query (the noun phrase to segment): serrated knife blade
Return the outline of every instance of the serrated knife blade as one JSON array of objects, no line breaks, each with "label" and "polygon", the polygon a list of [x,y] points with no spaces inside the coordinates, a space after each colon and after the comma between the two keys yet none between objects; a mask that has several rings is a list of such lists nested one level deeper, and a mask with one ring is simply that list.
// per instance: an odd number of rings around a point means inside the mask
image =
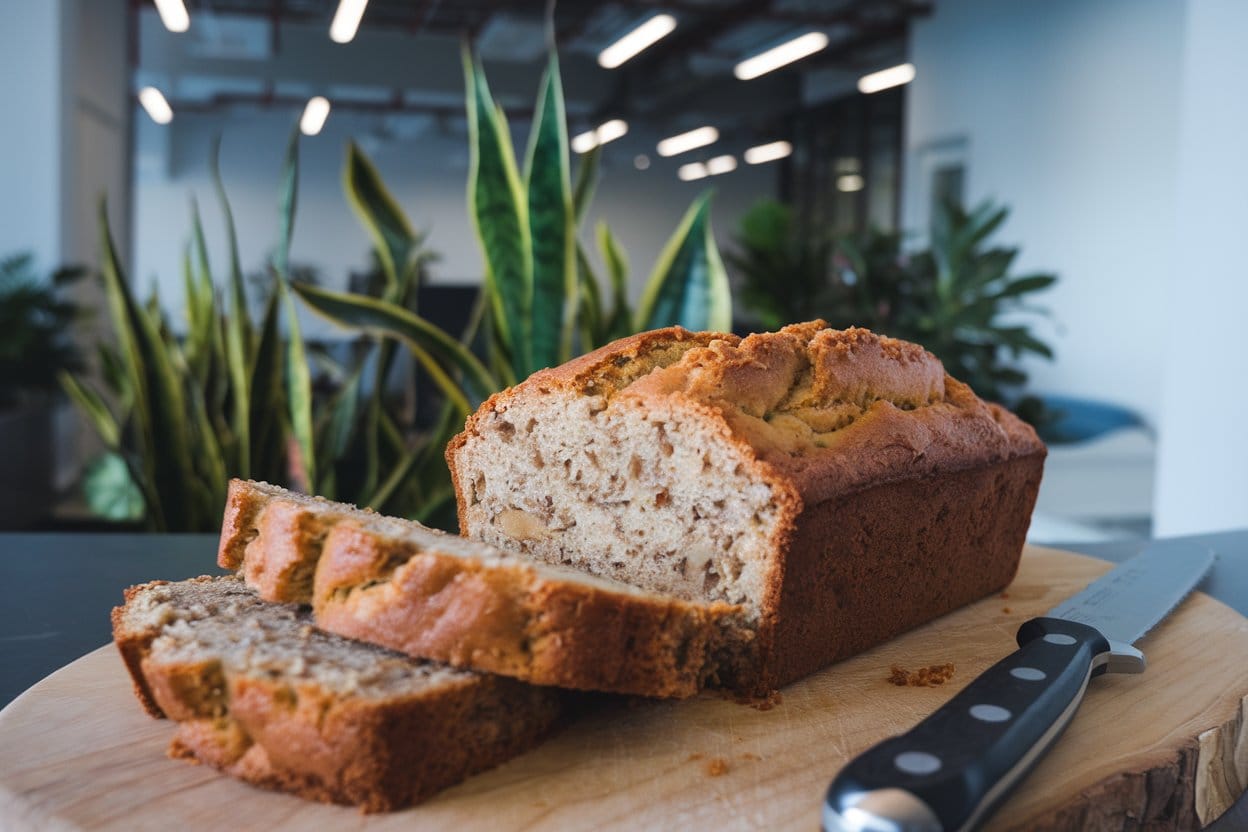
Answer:
[{"label": "serrated knife blade", "polygon": [[1085,624],[1098,630],[1110,640],[1133,644],[1162,620],[1191,593],[1213,566],[1217,555],[1211,550],[1183,540],[1153,542],[1139,554],[1124,562],[1078,593],[1049,611],[1046,616]]}]

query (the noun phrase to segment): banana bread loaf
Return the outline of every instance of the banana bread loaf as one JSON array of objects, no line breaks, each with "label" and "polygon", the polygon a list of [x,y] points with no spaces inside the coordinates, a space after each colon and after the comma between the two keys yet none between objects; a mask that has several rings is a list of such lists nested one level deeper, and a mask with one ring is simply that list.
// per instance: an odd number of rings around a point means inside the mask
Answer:
[{"label": "banana bread loaf", "polygon": [[317,626],[335,633],[376,643],[411,655],[514,677],[535,684],[659,697],[691,696],[725,668],[750,661],[754,631],[745,625],[742,607],[718,601],[686,600],[562,566],[548,564],[491,546],[328,500],[296,494],[268,484],[235,480],[230,485],[218,559],[221,566],[238,569],[263,598],[312,604]]},{"label": "banana bread loaf", "polygon": [[310,615],[294,605],[265,603],[237,577],[143,584],[127,591],[125,605],[113,611],[114,636],[145,708],[155,716],[167,716],[179,723],[169,754],[208,764],[250,783],[323,801],[358,805],[366,811],[385,811],[410,805],[535,746],[556,721],[562,704],[559,691],[421,661],[313,629]]},{"label": "banana bread loaf", "polygon": [[837,332],[816,321],[746,338],[665,328],[623,339],[559,367],[542,371],[485,402],[448,447],[462,534],[550,562],[685,599],[741,605],[757,635],[755,657],[726,675],[738,689],[760,691],[784,684],[1006,586],[1016,572],[1046,452],[1032,429],[1000,406],[984,403],[919,346],[855,329]]}]

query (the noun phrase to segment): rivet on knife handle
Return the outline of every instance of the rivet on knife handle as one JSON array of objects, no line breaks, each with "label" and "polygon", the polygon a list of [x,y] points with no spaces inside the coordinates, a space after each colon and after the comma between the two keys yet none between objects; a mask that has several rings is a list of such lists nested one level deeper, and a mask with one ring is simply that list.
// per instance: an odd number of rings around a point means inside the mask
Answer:
[{"label": "rivet on knife handle", "polygon": [[950,832],[974,829],[1027,773],[1073,717],[1091,678],[1110,669],[1121,673],[1143,670],[1143,656],[1131,646],[1111,643],[1094,627],[1054,618],[1036,618],[1024,624],[1017,635],[1020,649],[986,671],[946,704],[906,734],[883,741],[848,764],[829,787],[823,809],[823,827],[830,832]]}]

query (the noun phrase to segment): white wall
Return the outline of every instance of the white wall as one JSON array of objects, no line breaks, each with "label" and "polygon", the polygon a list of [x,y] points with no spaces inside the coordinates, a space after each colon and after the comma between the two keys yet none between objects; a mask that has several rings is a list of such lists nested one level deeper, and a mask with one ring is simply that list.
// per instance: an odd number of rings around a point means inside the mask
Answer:
[{"label": "white wall", "polygon": [[938,0],[933,15],[914,24],[910,53],[918,74],[908,91],[904,217],[906,228],[916,228],[925,214],[918,172],[926,152],[949,140],[966,139],[968,200],[992,197],[1014,209],[998,239],[1023,245],[1017,269],[1057,271],[1061,282],[1043,298],[1055,321],[1038,327],[1057,350],[1057,360],[1030,365],[1035,390],[1071,394],[1124,404],[1156,424],[1166,340],[1158,335],[1168,319],[1164,288],[1176,262],[1173,231],[1179,80],[1182,51],[1183,4],[1167,0]]},{"label": "white wall", "polygon": [[93,262],[95,255],[96,197],[105,191],[114,191],[115,206],[110,215],[120,228],[123,247],[128,248],[128,223],[126,162],[128,141],[125,0],[17,0],[5,6],[4,25],[0,27],[0,108],[7,126],[0,135],[0,189],[7,197],[0,205],[0,256],[31,250],[44,271],[68,262]]},{"label": "white wall", "polygon": [[[197,196],[217,276],[224,278],[225,244],[221,214],[207,173],[212,137],[222,132],[222,169],[235,215],[244,272],[259,271],[276,236],[278,174],[295,112],[271,111],[177,115],[169,127],[157,127],[140,111],[136,114],[135,279],[141,293],[156,285],[167,307],[180,320],[182,306],[181,253],[190,233],[190,195]],[[727,245],[742,213],[758,198],[775,195],[776,166],[745,166],[732,173],[693,183],[679,182],[674,173],[681,160],[662,160],[653,154],[655,137],[639,131],[606,147],[599,187],[585,227],[585,241],[593,247],[592,223],[606,219],[632,259],[632,291],[637,296],[656,256],[694,197],[707,186],[716,189],[712,221],[721,246]],[[442,256],[432,268],[432,282],[476,284],[481,278],[481,255],[466,209],[467,139],[459,126],[443,131],[433,127],[413,140],[385,142],[369,153],[415,226],[429,232],[429,245]],[[291,261],[318,267],[327,286],[342,287],[350,271],[366,268],[370,243],[343,196],[341,174],[347,139],[368,133],[377,121],[373,116],[334,111],[320,136],[302,139],[299,201]],[[653,165],[644,172],[632,167],[635,154],[649,152]],[[522,154],[528,123],[515,125],[514,144]],[[334,332],[319,321],[309,321],[319,337]]]},{"label": "white wall", "polygon": [[1176,213],[1176,250],[1181,253],[1169,280],[1164,323],[1152,334],[1166,349],[1156,503],[1155,532],[1165,535],[1248,527],[1248,433],[1243,419],[1248,410],[1248,347],[1245,342],[1248,278],[1244,254],[1245,230],[1248,226],[1248,156],[1243,147],[1248,126],[1248,99],[1242,91],[1242,80],[1248,72],[1248,56],[1243,46],[1248,29],[1248,5],[1238,0],[1188,0],[1182,73]]},{"label": "white wall", "polygon": [[61,98],[60,3],[43,0],[23,0],[14,7],[5,8],[4,25],[0,27],[0,60],[7,80],[0,87],[0,108],[6,123],[0,142],[0,191],[7,197],[0,201],[0,256],[32,250],[41,266],[50,267],[60,261],[60,156]]}]

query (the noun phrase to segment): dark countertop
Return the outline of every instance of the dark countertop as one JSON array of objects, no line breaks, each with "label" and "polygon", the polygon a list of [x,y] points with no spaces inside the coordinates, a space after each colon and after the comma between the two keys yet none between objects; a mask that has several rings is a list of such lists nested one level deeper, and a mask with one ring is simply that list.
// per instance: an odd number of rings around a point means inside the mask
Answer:
[{"label": "dark countertop", "polygon": [[[155,579],[179,580],[203,574],[221,574],[215,563],[217,535],[185,535],[0,533],[0,708],[43,677],[110,640],[109,611],[121,601],[124,588]],[[1201,589],[1248,617],[1248,531],[1244,530],[1188,537],[1217,551],[1220,559]],[[1139,552],[1141,541],[1057,545],[1061,548],[1119,562]],[[1242,798],[1225,817],[1208,828],[1221,831],[1248,828],[1248,798]]]}]

